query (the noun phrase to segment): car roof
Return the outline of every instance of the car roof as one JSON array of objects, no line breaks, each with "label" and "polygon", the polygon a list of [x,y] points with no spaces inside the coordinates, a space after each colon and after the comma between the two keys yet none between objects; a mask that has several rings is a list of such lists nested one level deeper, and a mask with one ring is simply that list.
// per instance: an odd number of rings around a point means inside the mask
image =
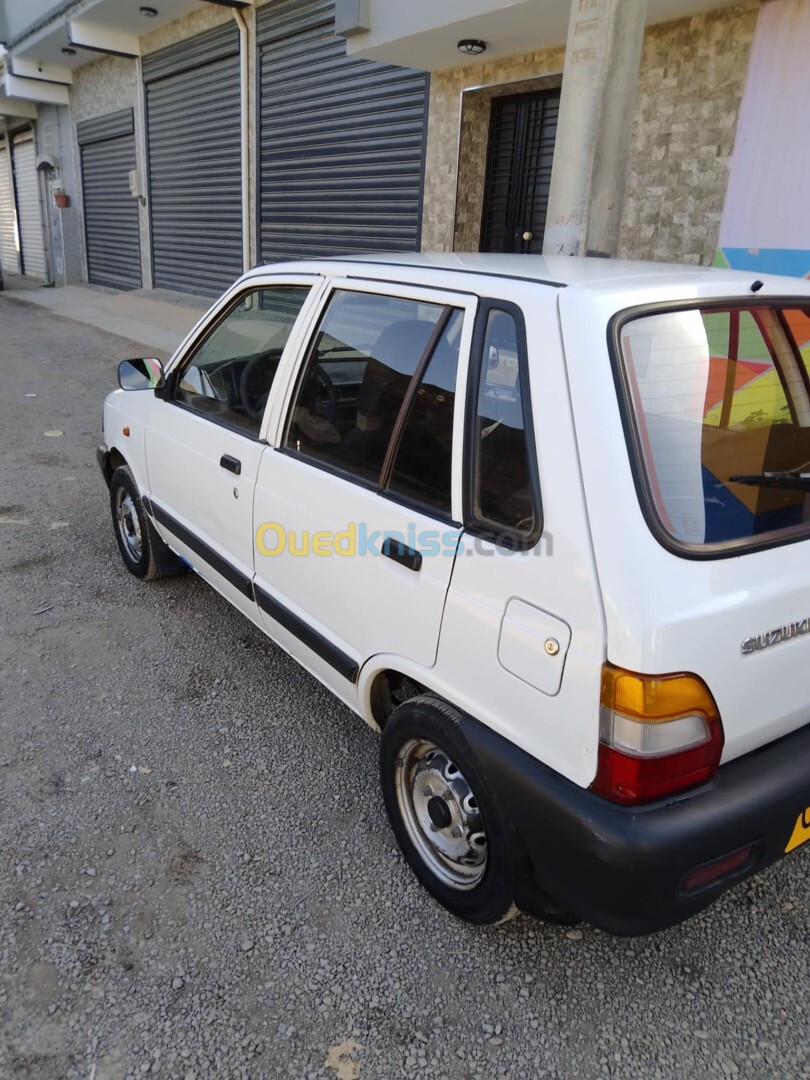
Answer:
[{"label": "car roof", "polygon": [[296,270],[300,272],[348,272],[351,264],[362,265],[365,270],[390,268],[413,269],[516,279],[557,287],[603,285],[616,286],[665,285],[667,280],[723,283],[732,292],[748,292],[755,280],[781,285],[781,292],[791,279],[797,294],[805,294],[810,288],[807,281],[751,272],[687,264],[586,257],[477,253],[429,253],[396,252],[362,254],[270,264],[255,268],[253,273]]},{"label": "car roof", "polygon": [[393,254],[348,256],[340,258],[339,262],[372,262],[384,265],[397,265],[428,269],[514,277],[563,287],[600,280],[655,275],[670,275],[674,272],[705,271],[709,268],[695,268],[672,264],[584,257],[481,253],[397,253]]}]

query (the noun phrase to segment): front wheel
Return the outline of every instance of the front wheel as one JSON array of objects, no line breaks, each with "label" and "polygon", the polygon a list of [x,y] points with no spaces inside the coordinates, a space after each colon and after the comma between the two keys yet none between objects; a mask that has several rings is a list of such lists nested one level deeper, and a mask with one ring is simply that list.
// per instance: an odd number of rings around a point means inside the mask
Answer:
[{"label": "front wheel", "polygon": [[132,473],[127,466],[121,466],[114,471],[110,484],[110,497],[113,525],[120,552],[125,565],[132,574],[140,579],[150,581],[167,572],[164,568],[179,562],[157,535],[148,518]]},{"label": "front wheel", "polygon": [[418,879],[441,904],[458,917],[477,924],[501,923],[516,913],[514,864],[506,819],[459,727],[460,714],[445,702],[428,694],[406,702],[393,712],[383,731],[380,750],[381,785],[387,813],[401,850]]}]

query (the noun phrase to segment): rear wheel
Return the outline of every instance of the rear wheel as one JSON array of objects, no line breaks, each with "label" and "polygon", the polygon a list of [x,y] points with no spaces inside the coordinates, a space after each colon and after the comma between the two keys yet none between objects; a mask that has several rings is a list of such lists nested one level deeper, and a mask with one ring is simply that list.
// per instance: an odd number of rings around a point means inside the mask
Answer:
[{"label": "rear wheel", "polygon": [[393,712],[383,731],[380,751],[381,783],[386,809],[400,848],[419,880],[442,905],[459,917],[477,924],[497,923],[514,915],[515,876],[508,828],[503,814],[459,728],[460,714],[446,703],[426,694],[404,703]]}]

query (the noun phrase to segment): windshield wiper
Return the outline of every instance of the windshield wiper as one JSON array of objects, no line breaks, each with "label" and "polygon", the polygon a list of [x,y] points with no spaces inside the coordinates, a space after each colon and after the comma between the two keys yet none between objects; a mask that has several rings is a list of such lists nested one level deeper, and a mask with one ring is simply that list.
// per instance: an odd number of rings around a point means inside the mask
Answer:
[{"label": "windshield wiper", "polygon": [[728,479],[732,482],[756,486],[766,486],[778,488],[803,490],[810,491],[810,472],[801,471],[807,467],[803,466],[800,470],[775,471],[750,474],[735,474]]}]

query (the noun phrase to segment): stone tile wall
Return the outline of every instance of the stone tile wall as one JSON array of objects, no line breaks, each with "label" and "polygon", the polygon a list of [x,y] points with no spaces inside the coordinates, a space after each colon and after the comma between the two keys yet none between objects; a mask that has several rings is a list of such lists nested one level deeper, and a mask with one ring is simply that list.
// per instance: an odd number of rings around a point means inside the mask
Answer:
[{"label": "stone tile wall", "polygon": [[[745,0],[735,5],[649,28],[645,37],[635,110],[619,252],[620,256],[710,264],[716,249],[736,126],[760,0]],[[431,81],[422,244],[423,250],[477,250],[479,238],[491,99],[497,93],[513,93],[556,84],[563,70],[564,47],[433,74]]]},{"label": "stone tile wall", "polygon": [[716,251],[733,147],[753,36],[760,3],[755,0],[649,29],[645,39],[637,94],[619,252],[626,257],[710,264]]}]

